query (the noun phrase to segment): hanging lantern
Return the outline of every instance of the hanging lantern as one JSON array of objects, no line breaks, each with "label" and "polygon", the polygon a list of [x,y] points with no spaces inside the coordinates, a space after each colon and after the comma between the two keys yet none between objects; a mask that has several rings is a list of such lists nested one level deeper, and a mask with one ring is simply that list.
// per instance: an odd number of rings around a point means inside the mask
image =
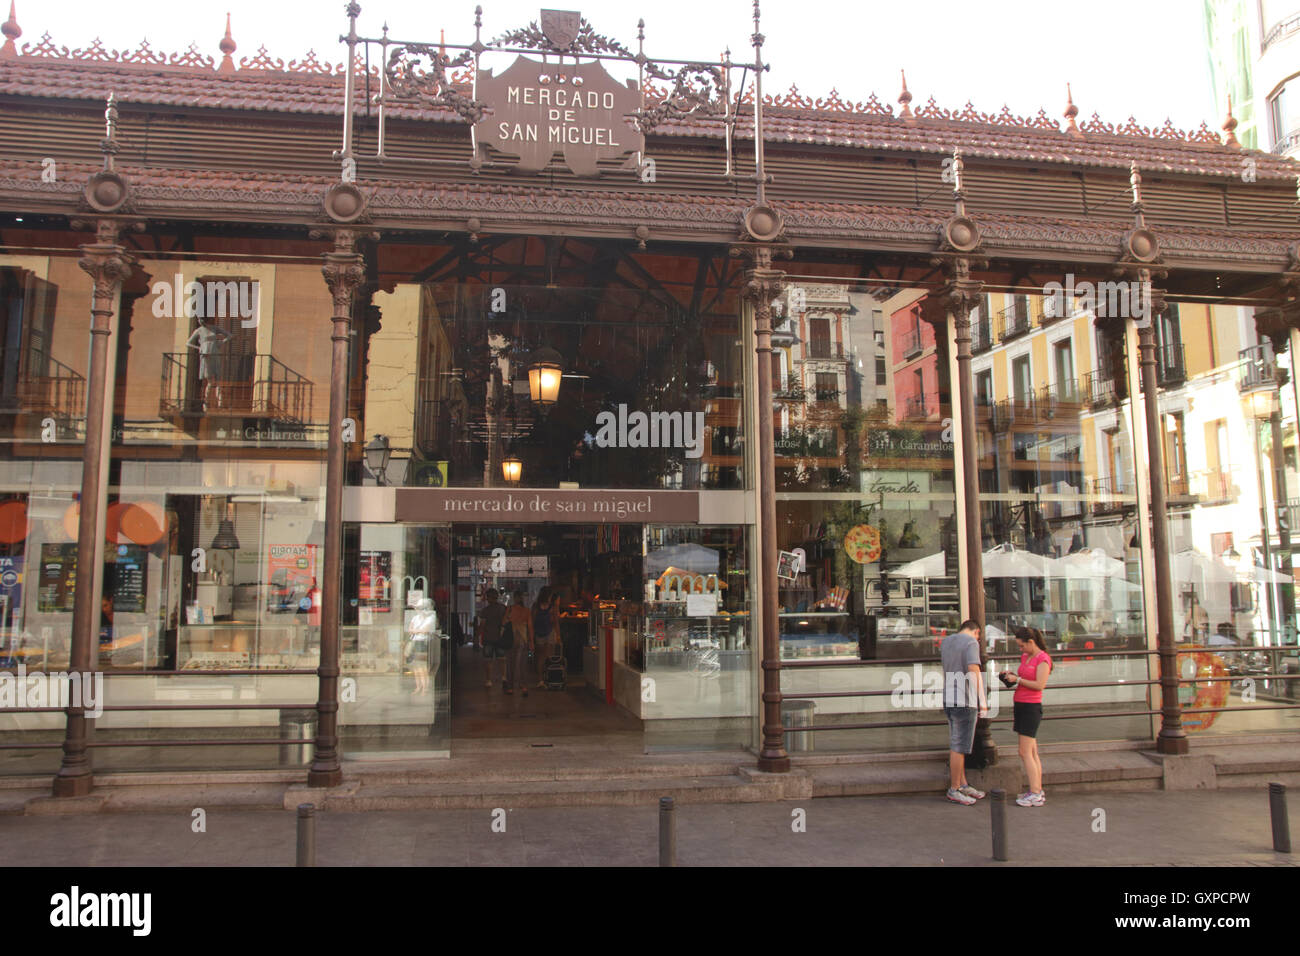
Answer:
[{"label": "hanging lantern", "polygon": [[512,455],[502,460],[502,468],[504,480],[508,483],[517,484],[521,480],[522,470],[522,461],[517,457]]},{"label": "hanging lantern", "polygon": [[533,353],[528,367],[529,393],[532,402],[544,407],[557,403],[563,371],[563,358],[552,349],[542,348]]}]

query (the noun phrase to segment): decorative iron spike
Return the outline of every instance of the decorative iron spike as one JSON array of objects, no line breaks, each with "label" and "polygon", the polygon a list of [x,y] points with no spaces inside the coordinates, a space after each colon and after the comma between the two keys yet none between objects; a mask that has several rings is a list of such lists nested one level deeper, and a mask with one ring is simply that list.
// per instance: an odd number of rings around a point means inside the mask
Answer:
[{"label": "decorative iron spike", "polygon": [[232,55],[238,47],[232,36],[231,14],[227,11],[225,33],[219,44],[219,48],[223,55],[222,60],[218,68],[219,73],[235,72],[236,68]]},{"label": "decorative iron spike", "polygon": [[1233,114],[1232,107],[1232,97],[1230,92],[1227,96],[1227,116],[1222,126],[1226,135],[1223,141],[1223,145],[1227,146],[1240,148],[1240,144],[1235,135],[1235,130],[1238,124],[1237,120]]},{"label": "decorative iron spike", "polygon": [[11,4],[8,19],[0,25],[0,32],[5,38],[5,42],[0,48],[0,58],[17,57],[15,40],[22,35],[22,31],[16,19],[15,3],[11,0]]},{"label": "decorative iron spike", "polygon": [[913,97],[906,84],[905,70],[900,69],[900,73],[902,81],[902,89],[897,100],[901,105],[902,109],[900,115],[903,119],[911,119],[914,115],[910,106]]},{"label": "decorative iron spike", "polygon": [[1067,106],[1063,115],[1067,121],[1066,134],[1071,136],[1082,137],[1082,133],[1079,129],[1076,123],[1076,118],[1079,112],[1078,107],[1073,103],[1072,95],[1071,84],[1067,82]]}]

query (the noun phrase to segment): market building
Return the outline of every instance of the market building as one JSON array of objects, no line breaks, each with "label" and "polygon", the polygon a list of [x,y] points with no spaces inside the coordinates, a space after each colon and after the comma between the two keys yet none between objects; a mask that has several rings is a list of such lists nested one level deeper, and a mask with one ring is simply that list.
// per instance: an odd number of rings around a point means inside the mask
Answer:
[{"label": "market building", "polygon": [[[0,773],[52,775],[56,794],[86,793],[96,769],[301,767],[312,784],[336,784],[348,756],[401,753],[438,759],[470,736],[524,735],[538,713],[637,751],[747,747],[763,769],[784,770],[790,750],[943,750],[943,714],[913,694],[935,673],[938,639],[971,615],[986,622],[993,665],[1019,624],[1041,627],[1062,661],[1048,715],[1057,740],[1146,740],[1179,753],[1190,735],[1283,730],[1300,697],[1291,529],[1300,493],[1294,356],[1300,324],[1296,163],[1213,134],[1079,121],[1072,101],[1060,121],[913,105],[904,79],[897,105],[763,93],[759,23],[753,57],[702,65],[650,59],[562,10],[512,32],[490,33],[479,18],[438,45],[370,30],[349,4],[350,66],[241,57],[229,23],[217,57],[26,43],[12,11],[0,50],[0,319],[0,640],[9,670],[104,674],[102,701],[15,702],[0,714]],[[566,688],[507,698],[484,681],[469,639],[488,587],[531,605],[545,587],[558,592]],[[1006,713],[981,738],[1013,741]]]}]

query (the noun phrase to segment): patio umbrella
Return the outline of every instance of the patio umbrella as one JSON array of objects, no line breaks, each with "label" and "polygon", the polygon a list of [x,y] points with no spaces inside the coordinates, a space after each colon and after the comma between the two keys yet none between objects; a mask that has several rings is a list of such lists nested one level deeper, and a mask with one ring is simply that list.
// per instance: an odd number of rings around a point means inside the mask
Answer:
[{"label": "patio umbrella", "polygon": [[945,575],[945,556],[943,552],[938,552],[933,554],[908,562],[889,572],[891,575],[904,577],[919,578],[940,577]]},{"label": "patio umbrella", "polygon": [[1072,579],[1126,578],[1125,564],[1122,560],[1110,557],[1103,550],[1096,548],[1086,548],[1055,560],[1056,567],[1055,576]]},{"label": "patio umbrella", "polygon": [[986,551],[983,556],[983,577],[1044,578],[1058,576],[1055,567],[1057,561],[1049,557],[1018,549],[1008,543]]}]

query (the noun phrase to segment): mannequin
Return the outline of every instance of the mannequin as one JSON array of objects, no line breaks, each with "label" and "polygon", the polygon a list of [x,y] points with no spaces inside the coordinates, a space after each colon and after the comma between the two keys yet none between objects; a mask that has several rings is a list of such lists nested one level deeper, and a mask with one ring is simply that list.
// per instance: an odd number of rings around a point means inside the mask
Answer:
[{"label": "mannequin", "polygon": [[436,672],[437,660],[430,661],[439,652],[434,642],[437,630],[437,615],[430,598],[423,598],[418,603],[407,624],[407,632],[410,642],[406,658],[411,665],[416,683],[415,694],[428,694],[430,686],[430,663]]}]

